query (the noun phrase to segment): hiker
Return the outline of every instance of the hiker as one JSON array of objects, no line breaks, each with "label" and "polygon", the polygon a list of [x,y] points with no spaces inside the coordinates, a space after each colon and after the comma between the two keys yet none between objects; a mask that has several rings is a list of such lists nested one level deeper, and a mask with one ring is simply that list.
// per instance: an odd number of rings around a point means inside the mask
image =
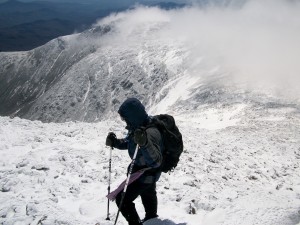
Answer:
[{"label": "hiker", "polygon": [[[123,150],[123,149],[127,149],[130,157],[132,159],[137,145],[139,146],[135,162],[134,163],[132,173],[147,168],[143,174],[135,181],[128,186],[121,208],[120,207],[122,192],[120,192],[116,197],[116,202],[122,214],[128,222],[129,225],[140,225],[147,220],[158,217],[157,212],[157,204],[156,183],[159,179],[161,172],[159,168],[162,162],[162,156],[163,146],[162,137],[159,131],[156,127],[149,127],[143,130],[147,125],[151,124],[151,117],[149,117],[142,103],[137,98],[128,98],[119,108],[118,112],[122,119],[126,122],[128,133],[126,137],[119,140],[113,132],[109,133],[106,139],[106,145],[115,148]],[[145,218],[141,221],[135,207],[134,200],[140,195],[145,211]]]}]

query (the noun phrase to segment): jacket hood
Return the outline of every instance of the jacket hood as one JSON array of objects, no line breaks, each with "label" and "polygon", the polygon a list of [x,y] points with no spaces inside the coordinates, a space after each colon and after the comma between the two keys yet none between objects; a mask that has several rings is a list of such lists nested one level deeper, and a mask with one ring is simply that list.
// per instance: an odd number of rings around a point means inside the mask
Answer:
[{"label": "jacket hood", "polygon": [[141,126],[146,122],[148,118],[148,114],[146,113],[144,105],[137,99],[135,98],[128,98],[127,100],[123,102],[118,111],[118,112],[122,118],[126,121],[129,130],[130,129],[135,129]]}]

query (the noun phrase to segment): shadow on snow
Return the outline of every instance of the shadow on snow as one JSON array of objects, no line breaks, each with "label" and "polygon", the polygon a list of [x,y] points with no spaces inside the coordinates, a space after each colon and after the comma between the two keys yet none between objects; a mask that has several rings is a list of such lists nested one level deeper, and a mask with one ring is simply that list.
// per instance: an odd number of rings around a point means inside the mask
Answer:
[{"label": "shadow on snow", "polygon": [[153,219],[148,221],[142,224],[147,225],[187,225],[187,223],[176,223],[168,219],[163,219],[165,220],[159,219]]}]

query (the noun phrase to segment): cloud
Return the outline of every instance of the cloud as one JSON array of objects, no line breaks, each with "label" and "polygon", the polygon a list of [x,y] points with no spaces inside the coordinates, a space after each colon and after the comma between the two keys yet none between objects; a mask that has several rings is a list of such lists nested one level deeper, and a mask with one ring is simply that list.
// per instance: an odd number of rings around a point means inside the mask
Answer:
[{"label": "cloud", "polygon": [[[98,24],[114,23],[117,31],[114,37],[109,38],[111,42],[126,44],[136,44],[143,41],[147,38],[154,38],[158,41],[175,40],[184,41],[186,47],[190,53],[190,71],[194,71],[195,75],[204,75],[196,72],[204,66],[208,68],[219,67],[223,71],[247,82],[252,82],[253,86],[260,84],[275,87],[277,92],[283,94],[288,92],[299,99],[300,89],[298,85],[300,81],[300,19],[299,15],[300,9],[300,1],[282,0],[249,0],[240,5],[236,3],[242,1],[226,1],[226,4],[216,4],[205,7],[195,4],[191,7],[166,11],[158,8],[138,7],[133,10],[113,15],[102,20]],[[146,36],[138,33],[147,26],[148,32]]]}]

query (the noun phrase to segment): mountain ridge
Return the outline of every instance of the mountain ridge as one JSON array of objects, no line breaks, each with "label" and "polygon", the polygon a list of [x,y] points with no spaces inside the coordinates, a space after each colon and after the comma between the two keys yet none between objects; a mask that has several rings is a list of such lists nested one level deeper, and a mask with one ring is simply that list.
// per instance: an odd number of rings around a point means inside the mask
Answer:
[{"label": "mountain ridge", "polygon": [[[150,110],[152,114],[165,112],[182,113],[196,112],[210,107],[214,108],[225,109],[233,105],[246,104],[252,107],[252,110],[265,110],[276,107],[292,107],[295,111],[299,111],[299,99],[290,99],[282,95],[276,95],[278,91],[258,83],[247,83],[247,77],[240,76],[236,79],[236,74],[214,58],[210,58],[203,53],[202,43],[192,43],[187,39],[179,35],[175,36],[169,30],[173,27],[168,16],[174,13],[155,8],[140,7],[141,8],[109,16],[95,24],[92,28],[80,33],[66,36],[55,39],[42,46],[27,52],[0,53],[0,114],[4,116],[16,116],[33,120],[40,120],[44,122],[55,122],[78,121],[92,122],[114,117],[114,113],[121,102],[128,97],[134,96],[140,99]],[[195,52],[200,47],[201,51]]]}]

